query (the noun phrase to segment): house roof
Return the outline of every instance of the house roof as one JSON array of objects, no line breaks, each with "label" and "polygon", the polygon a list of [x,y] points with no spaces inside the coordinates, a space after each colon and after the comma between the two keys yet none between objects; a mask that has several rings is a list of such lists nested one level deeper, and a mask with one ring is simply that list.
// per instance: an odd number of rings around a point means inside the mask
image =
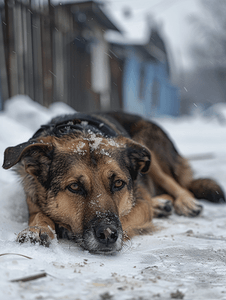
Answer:
[{"label": "house roof", "polygon": [[52,5],[71,5],[69,6],[77,5],[81,8],[87,13],[91,13],[94,14],[100,24],[105,27],[105,28],[114,32],[120,32],[119,28],[115,25],[104,11],[103,8],[103,2],[92,0],[66,0],[62,1],[58,0],[51,0]]},{"label": "house roof", "polygon": [[149,24],[150,20],[150,17],[147,13],[146,7],[144,8],[134,9],[131,16],[129,12],[124,11],[121,9],[112,9],[111,5],[112,1],[98,0],[50,0],[53,5],[74,5],[72,4],[80,5],[87,4],[95,6],[94,12],[95,12],[97,16],[105,25],[109,29],[107,33],[106,32],[106,37],[109,42],[113,42],[123,44],[131,44],[142,45],[147,43],[150,36],[150,28]]},{"label": "house roof", "polygon": [[132,10],[132,5],[126,9],[122,9],[112,10],[110,5],[106,5],[104,8],[106,12],[109,16],[120,29],[121,33],[110,30],[106,32],[105,36],[108,41],[115,44],[139,46],[139,50],[143,47],[145,52],[151,57],[153,57],[158,60],[164,62],[167,60],[167,55],[166,48],[164,44],[163,40],[160,35],[161,30],[161,26],[158,25],[150,14],[146,7],[141,8]]},{"label": "house roof", "polygon": [[106,37],[109,42],[113,42],[121,44],[135,44],[139,45],[146,44],[148,41],[150,33],[150,30],[148,22],[148,18],[144,16],[144,20],[143,18],[133,17],[127,17],[123,16],[123,13],[119,11],[110,11],[106,6],[105,11],[113,21],[116,25],[121,30],[122,34],[116,33],[118,32],[109,31],[107,32]]},{"label": "house roof", "polygon": [[123,46],[133,46],[135,47],[144,53],[151,58],[157,59],[158,61],[165,62],[167,61],[167,53],[165,45],[162,38],[160,37],[159,30],[157,26],[153,26],[153,28],[147,27],[146,29],[145,38],[144,35],[138,39],[129,39],[125,36],[124,38],[124,32],[120,33],[116,32],[117,33],[113,33],[112,31],[106,33],[105,36],[110,43],[113,44],[117,44]]},{"label": "house roof", "polygon": [[109,42],[112,42],[124,44],[131,44],[142,45],[148,43],[150,35],[150,28],[152,25],[152,18],[150,14],[150,10],[147,10],[148,4],[148,0],[146,5],[140,5],[138,1],[125,1],[121,3],[118,1],[117,3],[112,0],[108,0],[104,8],[105,13],[106,13],[121,31],[123,34],[123,36],[115,32],[108,32],[106,36]]}]

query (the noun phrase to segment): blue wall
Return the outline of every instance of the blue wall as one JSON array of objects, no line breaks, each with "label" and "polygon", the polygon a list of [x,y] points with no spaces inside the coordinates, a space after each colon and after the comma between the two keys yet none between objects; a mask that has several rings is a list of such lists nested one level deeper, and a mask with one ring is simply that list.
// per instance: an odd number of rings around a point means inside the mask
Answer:
[{"label": "blue wall", "polygon": [[2,96],[1,83],[1,76],[0,79],[0,111],[3,110],[3,103]]},{"label": "blue wall", "polygon": [[[123,88],[124,110],[128,112],[140,114],[146,117],[160,116],[164,115],[177,116],[180,114],[180,102],[178,89],[171,84],[168,77],[167,69],[167,65],[161,62],[145,61],[143,57],[139,55],[138,50],[132,47],[128,49],[128,54],[125,63],[124,69]],[[140,99],[140,71],[142,67],[144,68],[143,97]],[[158,86],[158,102],[154,97],[153,92],[154,84]]]}]

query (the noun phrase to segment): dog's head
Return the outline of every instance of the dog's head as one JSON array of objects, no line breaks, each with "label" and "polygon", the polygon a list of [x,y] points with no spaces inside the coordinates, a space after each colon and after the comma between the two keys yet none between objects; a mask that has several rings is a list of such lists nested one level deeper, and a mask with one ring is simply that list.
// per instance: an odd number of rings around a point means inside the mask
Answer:
[{"label": "dog's head", "polygon": [[106,138],[90,133],[69,134],[58,139],[52,136],[39,138],[17,146],[6,149],[3,167],[8,169],[17,164],[17,171],[23,179],[25,192],[39,207],[41,211],[57,224],[67,229],[80,243],[87,250],[98,253],[119,251],[122,246],[123,232],[120,219],[129,213],[135,203],[134,184],[139,173],[144,173],[148,171],[150,164],[150,153],[148,149],[130,139],[120,136],[113,139]]}]

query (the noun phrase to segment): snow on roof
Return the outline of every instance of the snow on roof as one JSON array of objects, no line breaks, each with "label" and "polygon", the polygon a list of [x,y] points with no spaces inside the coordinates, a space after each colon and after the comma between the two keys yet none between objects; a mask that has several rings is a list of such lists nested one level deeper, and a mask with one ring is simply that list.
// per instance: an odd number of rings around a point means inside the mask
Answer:
[{"label": "snow on roof", "polygon": [[123,43],[130,44],[147,44],[149,40],[150,34],[149,17],[147,13],[143,9],[130,12],[131,11],[114,10],[108,9],[111,7],[105,7],[104,10],[109,16],[111,19],[122,32],[122,34],[113,31],[109,31],[106,33],[106,37],[109,42]]}]

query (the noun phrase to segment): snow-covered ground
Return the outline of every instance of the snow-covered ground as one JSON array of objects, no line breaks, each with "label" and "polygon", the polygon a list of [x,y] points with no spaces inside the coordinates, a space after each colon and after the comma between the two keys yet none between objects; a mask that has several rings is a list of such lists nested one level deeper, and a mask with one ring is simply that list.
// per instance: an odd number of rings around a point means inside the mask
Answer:
[{"label": "snow-covered ground", "polygon": [[[8,254],[0,256],[0,299],[74,299],[101,299],[125,300],[164,299],[226,299],[226,205],[219,205],[203,202],[204,208],[203,214],[196,218],[181,217],[174,214],[167,219],[154,219],[154,223],[160,228],[153,235],[137,237],[126,243],[120,253],[111,256],[95,255],[88,253],[72,242],[63,240],[53,242],[49,248],[36,245],[26,244],[20,245],[15,242],[16,235],[27,226],[27,210],[22,189],[13,172],[0,169],[0,254]],[[201,117],[193,117],[176,120],[168,119],[157,120],[167,131],[176,143],[181,153],[188,157],[193,157],[198,154],[209,159],[191,160],[196,176],[208,176],[216,179],[222,186],[225,191],[226,184],[226,126],[221,125],[216,119],[205,119]],[[3,160],[3,153],[5,148],[26,141],[38,127],[59,113],[71,113],[72,109],[61,103],[55,104],[48,110],[31,101],[25,97],[16,97],[7,103],[5,111],[0,113],[0,142],[1,164]],[[10,282],[12,280],[43,273],[47,276],[36,280],[24,282]],[[15,254],[28,256],[19,256]]]}]

